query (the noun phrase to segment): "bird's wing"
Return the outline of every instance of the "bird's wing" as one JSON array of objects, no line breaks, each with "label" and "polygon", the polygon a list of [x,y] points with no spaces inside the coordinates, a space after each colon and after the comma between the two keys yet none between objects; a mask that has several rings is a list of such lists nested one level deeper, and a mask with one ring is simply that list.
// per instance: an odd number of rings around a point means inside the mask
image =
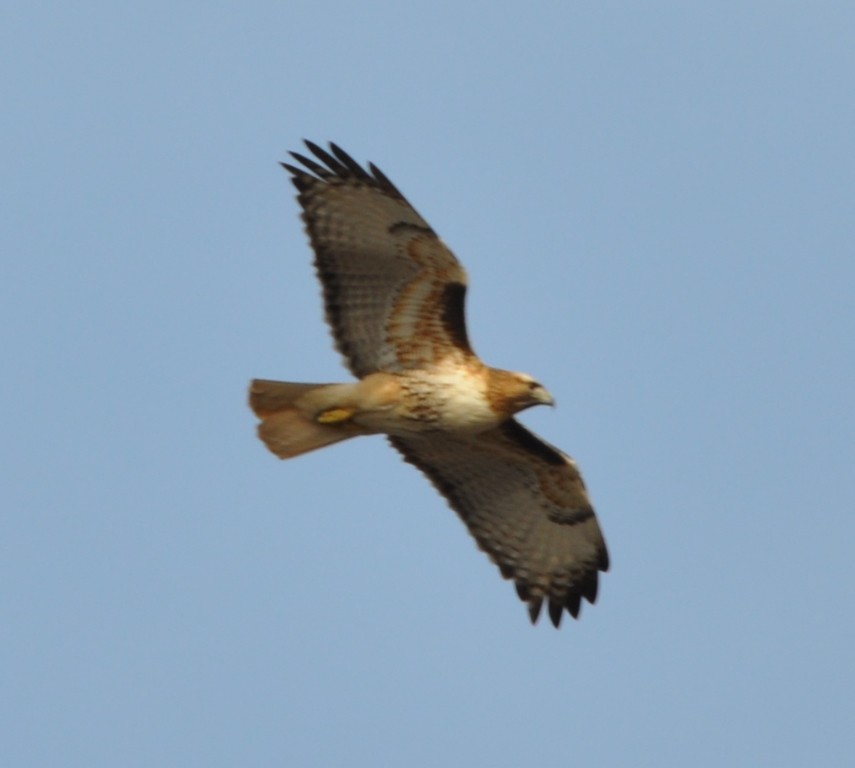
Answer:
[{"label": "bird's wing", "polygon": [[323,287],[326,312],[337,346],[354,374],[360,377],[379,370],[392,372],[431,366],[445,361],[459,363],[474,356],[468,340],[464,317],[466,274],[456,258],[386,176],[371,163],[366,170],[333,143],[329,152],[311,142],[305,144],[316,159],[290,153],[303,167],[282,163],[291,174],[315,256],[315,268]]},{"label": "bird's wing", "polygon": [[552,623],[558,627],[564,608],[576,618],[582,598],[594,603],[598,589],[598,571],[608,570],[607,549],[578,468],[571,458],[534,435],[512,418],[496,428],[470,437],[435,431],[412,437],[389,437],[391,444],[403,454],[404,459],[421,470],[461,517],[480,546],[499,567],[503,576],[514,580],[519,597],[528,603],[531,620],[536,621],[545,600]]}]

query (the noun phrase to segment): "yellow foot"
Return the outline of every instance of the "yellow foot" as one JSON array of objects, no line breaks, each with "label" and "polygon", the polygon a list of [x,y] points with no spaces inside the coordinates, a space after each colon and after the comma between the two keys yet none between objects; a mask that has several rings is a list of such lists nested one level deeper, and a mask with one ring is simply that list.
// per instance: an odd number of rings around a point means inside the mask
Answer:
[{"label": "yellow foot", "polygon": [[353,409],[337,408],[332,408],[322,412],[316,416],[317,423],[324,424],[337,424],[347,421],[353,417],[354,413]]}]

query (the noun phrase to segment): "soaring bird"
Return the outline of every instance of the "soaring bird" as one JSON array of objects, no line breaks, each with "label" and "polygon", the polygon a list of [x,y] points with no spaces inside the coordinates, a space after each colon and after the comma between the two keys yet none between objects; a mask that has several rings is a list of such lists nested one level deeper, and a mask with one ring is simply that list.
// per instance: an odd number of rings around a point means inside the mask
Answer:
[{"label": "soaring bird", "polygon": [[346,383],[320,384],[253,380],[250,387],[249,404],[260,419],[258,435],[276,456],[287,459],[349,438],[383,433],[406,461],[420,469],[463,520],[478,544],[514,584],[534,624],[545,601],[552,624],[558,628],[564,610],[577,618],[583,598],[593,604],[597,596],[598,572],[608,570],[607,548],[577,465],[569,456],[527,430],[513,415],[531,406],[555,403],[546,388],[527,374],[489,367],[472,351],[463,311],[468,277],[457,259],[385,174],[370,162],[365,169],[333,143],[327,150],[307,140],[306,145],[314,158],[290,152],[297,164],[282,163],[296,188],[335,344],[357,380]]}]

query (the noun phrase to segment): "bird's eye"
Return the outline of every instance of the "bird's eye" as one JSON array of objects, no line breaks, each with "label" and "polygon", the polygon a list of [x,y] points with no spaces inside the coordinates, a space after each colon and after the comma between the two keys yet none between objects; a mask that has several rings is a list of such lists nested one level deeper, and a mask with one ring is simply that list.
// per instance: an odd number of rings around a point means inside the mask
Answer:
[{"label": "bird's eye", "polygon": [[542,388],[542,387],[539,383],[535,381],[530,381],[529,386],[530,391],[534,391],[534,390]]}]

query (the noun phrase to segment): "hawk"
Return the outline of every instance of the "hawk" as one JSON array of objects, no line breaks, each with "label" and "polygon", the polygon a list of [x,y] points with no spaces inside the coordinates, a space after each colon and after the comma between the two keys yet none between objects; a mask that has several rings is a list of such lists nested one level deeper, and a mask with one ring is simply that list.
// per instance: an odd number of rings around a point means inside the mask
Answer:
[{"label": "hawk", "polygon": [[532,406],[555,403],[546,389],[529,375],[486,366],[473,351],[463,319],[467,277],[460,263],[391,181],[373,163],[364,168],[333,143],[328,150],[306,140],[313,158],[290,152],[297,165],[282,162],[296,188],[334,341],[357,381],[327,384],[253,380],[248,402],[260,421],[257,434],[275,456],[287,459],[358,435],[384,434],[403,459],[421,470],[460,516],[479,545],[507,578],[513,580],[534,624],[545,601],[552,624],[558,628],[564,610],[577,618],[582,599],[595,603],[599,572],[608,570],[607,549],[577,465],[568,455],[529,432],[513,415]]}]

